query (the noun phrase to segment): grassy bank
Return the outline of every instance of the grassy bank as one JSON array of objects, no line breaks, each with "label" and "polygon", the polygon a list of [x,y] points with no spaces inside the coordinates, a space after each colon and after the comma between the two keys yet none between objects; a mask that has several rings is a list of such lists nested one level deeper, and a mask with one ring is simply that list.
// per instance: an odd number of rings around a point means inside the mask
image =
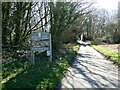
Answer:
[{"label": "grassy bank", "polygon": [[106,48],[96,45],[91,45],[92,47],[96,49],[96,50],[100,52],[104,55],[109,59],[113,61],[115,63],[119,65],[120,65],[120,57],[118,53],[119,52],[114,52]]},{"label": "grassy bank", "polygon": [[76,46],[72,46],[69,50],[65,51],[64,55],[60,60],[56,60],[52,62],[50,62],[46,60],[41,61],[41,63],[37,65],[33,66],[34,65],[31,65],[29,61],[25,62],[21,61],[16,62],[16,61],[13,62],[5,65],[5,67],[3,64],[3,78],[4,82],[3,83],[3,88],[2,86],[3,90],[5,90],[11,88],[30,88],[34,89],[47,88],[54,88],[58,86],[65,73],[67,70],[67,69],[72,62],[73,62],[76,55],[76,51],[77,51],[79,47],[78,45]]},{"label": "grassy bank", "polygon": [[5,64],[2,65],[2,80],[3,78],[2,83],[4,83],[8,81],[8,80],[14,77],[18,74],[19,74],[28,68],[32,65],[30,62],[31,61],[19,60],[15,60],[15,61]]}]

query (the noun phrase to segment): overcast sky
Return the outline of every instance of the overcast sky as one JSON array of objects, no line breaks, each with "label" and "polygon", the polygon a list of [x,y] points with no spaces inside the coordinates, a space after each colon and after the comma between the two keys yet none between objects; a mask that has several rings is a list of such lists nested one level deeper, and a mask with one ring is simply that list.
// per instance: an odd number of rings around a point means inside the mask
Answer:
[{"label": "overcast sky", "polygon": [[119,9],[118,8],[118,3],[120,0],[95,0],[97,1],[97,5],[95,5],[99,8],[104,8],[110,11],[115,10]]}]

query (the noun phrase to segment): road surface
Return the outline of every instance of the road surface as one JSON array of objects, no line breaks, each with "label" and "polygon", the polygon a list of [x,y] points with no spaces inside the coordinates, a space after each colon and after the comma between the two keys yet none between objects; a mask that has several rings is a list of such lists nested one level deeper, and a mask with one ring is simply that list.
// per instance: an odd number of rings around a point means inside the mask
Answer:
[{"label": "road surface", "polygon": [[68,72],[66,73],[64,78],[61,81],[61,88],[118,88],[118,67],[115,65],[110,61],[105,59],[105,57],[96,51],[96,50],[89,46],[83,43],[81,43],[81,46],[75,61],[74,62],[72,66],[68,68]]}]

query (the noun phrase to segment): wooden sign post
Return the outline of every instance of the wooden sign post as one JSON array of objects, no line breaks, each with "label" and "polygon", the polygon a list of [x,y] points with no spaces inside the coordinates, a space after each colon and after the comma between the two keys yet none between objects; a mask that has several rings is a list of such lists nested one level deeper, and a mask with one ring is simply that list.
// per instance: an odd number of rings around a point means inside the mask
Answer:
[{"label": "wooden sign post", "polygon": [[47,56],[51,57],[50,58],[50,61],[52,61],[52,51],[51,38],[51,34],[47,32],[33,32],[31,35],[31,58],[32,56],[31,60],[32,58],[32,63],[35,64],[35,54],[34,56],[35,51],[43,51],[47,50]]}]

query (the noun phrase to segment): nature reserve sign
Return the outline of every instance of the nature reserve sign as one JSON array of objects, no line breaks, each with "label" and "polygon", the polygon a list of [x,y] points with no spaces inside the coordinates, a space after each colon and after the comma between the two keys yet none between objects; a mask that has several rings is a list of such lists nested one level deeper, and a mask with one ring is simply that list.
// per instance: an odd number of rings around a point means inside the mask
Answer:
[{"label": "nature reserve sign", "polygon": [[31,52],[33,53],[31,53],[33,64],[35,63],[34,60],[34,52],[37,51],[43,51],[47,50],[47,56],[50,56],[50,61],[52,61],[52,55],[51,42],[51,34],[47,32],[33,32],[31,35]]}]

